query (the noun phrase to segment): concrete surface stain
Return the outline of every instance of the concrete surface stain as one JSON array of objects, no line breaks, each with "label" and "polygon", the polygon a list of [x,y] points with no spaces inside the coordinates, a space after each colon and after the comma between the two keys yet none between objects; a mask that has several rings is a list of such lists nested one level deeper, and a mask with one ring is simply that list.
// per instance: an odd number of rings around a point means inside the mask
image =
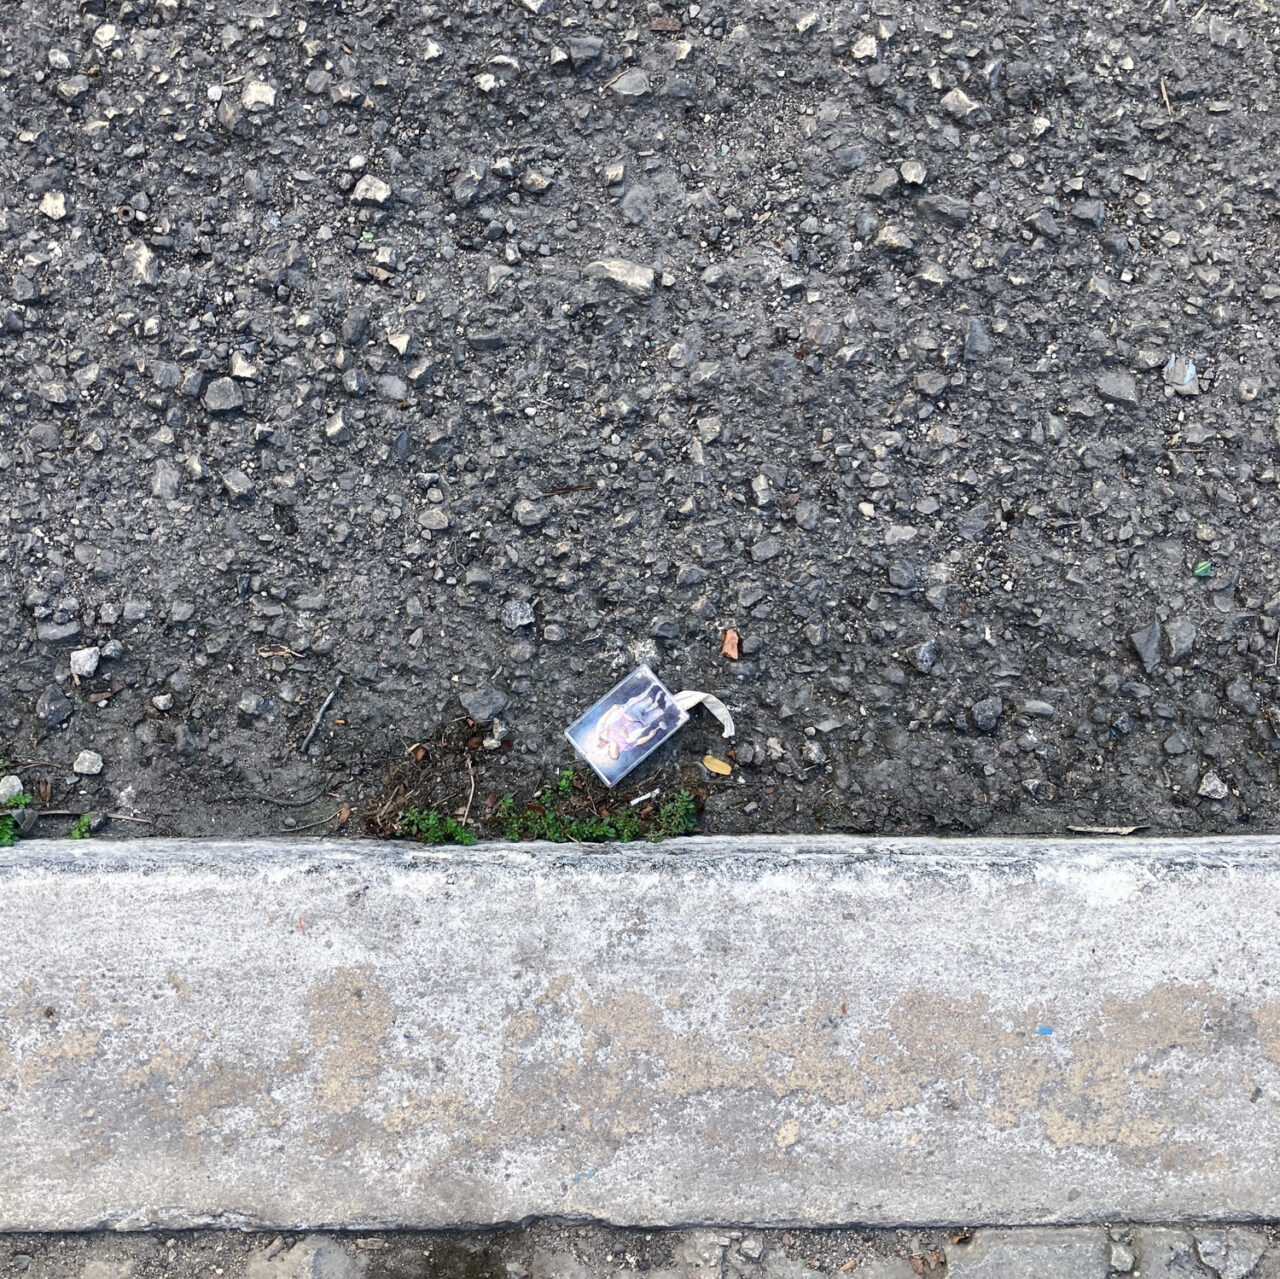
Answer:
[{"label": "concrete surface stain", "polygon": [[471,1098],[456,1089],[444,1089],[431,1095],[413,1095],[402,1104],[388,1110],[382,1121],[383,1128],[388,1132],[398,1136],[426,1128],[437,1130],[451,1137],[453,1143],[466,1145],[465,1136],[479,1124],[481,1115]]},{"label": "concrete surface stain", "polygon": [[800,1124],[798,1118],[790,1117],[780,1124],[775,1134],[775,1144],[781,1149],[785,1149],[795,1145],[799,1138],[800,1130]]},{"label": "concrete surface stain", "polygon": [[76,1065],[96,1057],[101,1040],[101,1033],[96,1030],[57,1027],[47,1038],[43,1038],[35,1052],[22,1055],[17,1073],[21,1083],[28,1087],[74,1075]]},{"label": "concrete surface stain", "polygon": [[251,1108],[261,1122],[277,1127],[283,1120],[283,1111],[270,1095],[270,1082],[264,1074],[217,1057],[208,1063],[198,1060],[207,1038],[199,1029],[187,1031],[189,1046],[176,1048],[162,1035],[148,1059],[120,1076],[120,1085],[123,1091],[146,1091],[150,1096],[148,1120],[159,1129],[174,1127],[186,1138],[197,1136],[225,1109]]},{"label": "concrete surface stain", "polygon": [[337,968],[328,981],[312,989],[306,997],[311,1036],[317,1059],[316,1094],[322,1108],[331,1116],[347,1116],[376,1095],[381,1055],[396,1013],[388,992],[377,982],[376,970],[371,964],[355,968]]},{"label": "concrete surface stain", "polygon": [[[530,1061],[530,1025],[525,1013],[512,1017],[499,1063],[501,1079],[485,1144],[511,1146],[545,1133],[549,1116],[564,1115],[566,1099],[573,1099],[578,1140],[615,1142],[649,1133],[672,1104],[717,1091],[759,1091],[804,1105],[851,1106],[867,1120],[920,1105],[975,1111],[1000,1131],[1035,1124],[1057,1148],[1107,1148],[1128,1161],[1146,1160],[1157,1146],[1180,1162],[1197,1160],[1204,1153],[1178,1141],[1177,1128],[1203,1121],[1201,1100],[1217,1086],[1228,1087],[1227,1066],[1209,1072],[1196,1089],[1171,1095],[1188,1062],[1213,1063],[1226,1027],[1237,1026],[1240,1017],[1206,986],[1166,983],[1135,999],[1107,998],[1085,1021],[1057,1036],[1053,1052],[1035,1032],[1044,1008],[994,1009],[984,994],[957,1001],[926,991],[907,992],[889,1004],[879,1025],[858,1027],[819,1001],[779,1019],[761,994],[740,997],[724,1034],[672,1028],[658,1003],[634,991],[597,994],[580,987],[571,1024],[543,1029],[565,1044],[579,1043],[554,1061],[546,1050]],[[798,1140],[799,1120],[788,1120],[766,1139],[785,1151]],[[1259,1049],[1275,1061],[1275,1042],[1266,1034],[1255,1036]],[[1275,1006],[1267,1005],[1259,1024],[1280,1026]],[[557,1003],[565,997],[563,982],[556,982]]]},{"label": "concrete surface stain", "polygon": [[[150,1122],[190,1141],[222,1122],[222,1112],[248,1106],[264,1124],[307,1123],[306,1115],[271,1098],[273,1081],[307,1072],[322,1111],[337,1120],[388,1095],[399,1102],[379,1117],[383,1130],[398,1138],[425,1131],[449,1137],[450,1150],[493,1155],[560,1133],[575,1168],[585,1153],[606,1157],[716,1092],[757,1093],[796,1107],[813,1123],[872,1120],[923,1105],[944,1123],[965,1112],[1002,1131],[1028,1126],[1056,1149],[1106,1149],[1126,1163],[1149,1160],[1157,1149],[1167,1170],[1201,1167],[1209,1152],[1178,1137],[1180,1129],[1205,1122],[1205,1102],[1240,1093],[1239,1053],[1252,1054],[1260,1088],[1268,1086],[1266,1063],[1280,1064],[1280,1004],[1266,1003],[1246,1015],[1206,984],[1161,983],[1134,999],[1107,997],[1083,1019],[1040,1004],[1023,1008],[996,1006],[981,992],[956,1000],[925,990],[907,991],[886,1003],[873,1024],[861,1024],[825,1000],[783,1007],[769,989],[733,993],[725,1013],[699,1016],[687,1000],[677,1018],[664,1000],[634,990],[603,990],[601,981],[557,976],[506,1022],[496,1057],[497,1087],[490,1093],[481,1073],[461,1070],[468,1084],[404,1095],[404,1076],[423,1072],[425,1057],[389,1053],[396,1006],[372,965],[337,969],[304,997],[311,1038],[273,1066],[198,1059],[210,1040],[197,1029],[177,1045],[161,1036],[149,1057],[117,1074],[121,1089],[151,1093]],[[24,1021],[0,1021],[0,1081],[15,1075],[25,1087],[59,1085],[79,1079],[101,1050],[101,1031],[51,1016],[30,990],[20,1009]],[[759,1141],[784,1165],[800,1142],[802,1117],[765,1118]],[[1047,1014],[1058,1029],[1051,1042],[1034,1032]],[[1194,1089],[1185,1082],[1189,1067],[1198,1071]]]},{"label": "concrete surface stain", "polygon": [[130,1091],[139,1089],[154,1081],[176,1081],[189,1069],[196,1056],[202,1037],[198,1031],[188,1033],[193,1042],[190,1049],[181,1048],[175,1049],[166,1036],[161,1036],[147,1059],[120,1076],[121,1088]]}]

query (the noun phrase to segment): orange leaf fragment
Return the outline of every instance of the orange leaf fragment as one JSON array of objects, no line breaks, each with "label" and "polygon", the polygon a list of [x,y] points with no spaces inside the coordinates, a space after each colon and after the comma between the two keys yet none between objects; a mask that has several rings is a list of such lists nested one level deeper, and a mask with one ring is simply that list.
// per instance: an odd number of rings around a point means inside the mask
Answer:
[{"label": "orange leaf fragment", "polygon": [[721,654],[731,660],[739,660],[739,636],[735,629],[727,629],[723,634]]}]

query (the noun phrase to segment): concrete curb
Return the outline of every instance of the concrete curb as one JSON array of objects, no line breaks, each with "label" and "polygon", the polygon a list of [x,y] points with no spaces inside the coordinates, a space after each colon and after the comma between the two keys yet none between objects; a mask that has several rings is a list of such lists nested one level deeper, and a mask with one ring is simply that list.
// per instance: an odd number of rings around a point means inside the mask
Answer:
[{"label": "concrete curb", "polygon": [[298,1229],[481,1225],[549,1215],[633,1224],[1055,1224],[1110,1220],[1275,1219],[1280,1196],[1280,839],[1069,841],[786,839],[687,840],[607,854],[528,844],[433,852],[377,843],[35,842],[0,854],[0,1230],[177,1227],[216,1224]]}]

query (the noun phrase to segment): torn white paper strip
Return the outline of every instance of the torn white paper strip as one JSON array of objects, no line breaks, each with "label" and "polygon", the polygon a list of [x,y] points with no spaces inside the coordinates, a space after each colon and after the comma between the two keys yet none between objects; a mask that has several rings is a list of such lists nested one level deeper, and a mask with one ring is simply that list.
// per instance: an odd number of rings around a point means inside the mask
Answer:
[{"label": "torn white paper strip", "polygon": [[723,702],[712,694],[694,690],[682,690],[674,695],[675,702],[683,710],[687,711],[699,704],[703,704],[722,724],[724,737],[732,737],[735,732],[735,725],[731,714]]}]

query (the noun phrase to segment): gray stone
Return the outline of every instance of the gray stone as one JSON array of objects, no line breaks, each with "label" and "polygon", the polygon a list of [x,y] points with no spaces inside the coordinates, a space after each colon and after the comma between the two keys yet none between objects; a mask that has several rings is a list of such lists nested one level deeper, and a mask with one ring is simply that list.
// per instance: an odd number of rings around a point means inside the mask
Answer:
[{"label": "gray stone", "polygon": [[918,672],[927,675],[932,671],[939,655],[939,644],[936,638],[931,638],[918,646],[912,653],[912,662]]},{"label": "gray stone", "polygon": [[1133,1243],[1137,1265],[1137,1274],[1143,1279],[1211,1279],[1196,1257],[1193,1242],[1188,1232],[1181,1229],[1149,1227],[1133,1230]]},{"label": "gray stone", "polygon": [[1062,237],[1061,229],[1049,210],[1045,209],[1040,209],[1027,218],[1027,225],[1039,235],[1053,242],[1059,241]]},{"label": "gray stone", "polygon": [[50,190],[45,193],[38,206],[41,213],[53,221],[60,221],[64,219],[67,213],[65,196],[63,192]]},{"label": "gray stone", "polygon": [[1100,228],[1105,215],[1105,206],[1103,201],[1096,199],[1077,200],[1071,207],[1071,216],[1078,221]]},{"label": "gray stone", "polygon": [[260,694],[250,691],[242,695],[237,704],[237,713],[242,719],[251,720],[259,718],[265,711],[267,707],[266,699]]},{"label": "gray stone", "polygon": [[918,588],[919,576],[914,566],[904,561],[893,561],[888,568],[888,579],[891,586],[907,591],[913,591]]},{"label": "gray stone", "polygon": [[1124,1241],[1112,1241],[1109,1246],[1109,1263],[1112,1270],[1124,1274],[1131,1272],[1135,1265],[1136,1259],[1131,1248]]},{"label": "gray stone", "polygon": [[362,1279],[364,1267],[343,1242],[319,1234],[296,1240],[291,1247],[269,1246],[249,1258],[244,1270],[244,1279]]},{"label": "gray stone", "polygon": [[1138,406],[1139,398],[1136,382],[1132,373],[1118,368],[1102,372],[1096,379],[1095,384],[1099,394],[1105,401],[1126,407]]},{"label": "gray stone", "polygon": [[78,105],[89,95],[90,83],[86,76],[78,74],[58,82],[55,90],[62,101],[70,105]]},{"label": "gray stone", "polygon": [[1239,675],[1230,682],[1225,690],[1228,703],[1248,716],[1255,716],[1259,713],[1260,705],[1259,699],[1252,689],[1248,680],[1244,675]]},{"label": "gray stone", "polygon": [[758,539],[751,547],[750,554],[753,562],[760,563],[769,561],[781,554],[783,548],[780,539],[775,536],[769,535]]},{"label": "gray stone", "polygon": [[59,685],[50,685],[36,698],[35,711],[37,718],[45,721],[51,726],[60,726],[70,717],[73,708],[69,700]]},{"label": "gray stone", "polygon": [[70,668],[73,675],[82,678],[91,677],[96,673],[101,655],[101,649],[95,645],[87,648],[75,650],[70,654]]},{"label": "gray stone", "polygon": [[15,774],[8,774],[0,778],[0,806],[7,805],[24,792],[24,785],[21,778]]},{"label": "gray stone", "polygon": [[1211,770],[1205,773],[1200,781],[1197,791],[1198,796],[1216,801],[1220,801],[1226,799],[1230,793],[1227,785],[1217,773]]},{"label": "gray stone", "polygon": [[43,450],[56,450],[60,444],[60,435],[57,425],[51,422],[42,422],[34,425],[28,431],[28,437],[36,448]]},{"label": "gray stone", "polygon": [[807,499],[801,499],[796,505],[793,512],[793,517],[797,526],[805,531],[811,531],[816,528],[822,513],[822,509],[818,504]]},{"label": "gray stone", "polygon": [[[5,1014],[12,1073],[25,1082],[0,1111],[0,1230],[185,1228],[232,1220],[274,1230],[330,1225],[436,1227],[550,1216],[658,1226],[690,1221],[899,1224],[1185,1218],[1224,1204],[1232,1214],[1266,1216],[1280,1191],[1280,1118],[1251,1099],[1280,1089],[1280,998],[1256,976],[1280,963],[1280,838],[1124,841],[898,840],[878,836],[702,838],[607,852],[522,844],[446,850],[369,842],[47,841],[0,850],[0,967],[14,991],[39,990]],[[986,1231],[946,1250],[949,1276],[1105,1274],[1102,1231]],[[1185,1232],[1135,1230],[1141,1274],[1198,1274]],[[1234,1151],[1232,1160],[1161,1160],[1171,1130],[1198,1149]],[[831,946],[831,920],[857,919],[857,945]],[[927,1146],[903,1145],[905,1112]],[[714,983],[699,957],[716,955]],[[321,1143],[344,1157],[314,1158]]]},{"label": "gray stone", "polygon": [[472,159],[464,167],[455,181],[452,190],[454,201],[463,207],[470,204],[476,197],[484,185],[488,172],[487,166],[479,160]]},{"label": "gray stone", "polygon": [[460,693],[459,700],[470,718],[478,722],[491,720],[500,714],[507,704],[508,700],[507,694],[501,690],[490,685]]},{"label": "gray stone", "polygon": [[516,500],[512,510],[513,518],[523,527],[530,528],[539,526],[546,521],[549,515],[549,509],[545,503],[526,498]]},{"label": "gray stone", "polygon": [[1192,654],[1198,634],[1196,626],[1186,618],[1177,618],[1164,624],[1166,659],[1171,665],[1176,664]]},{"label": "gray stone", "polygon": [[966,362],[979,362],[989,357],[992,351],[992,341],[982,321],[976,317],[970,317],[967,322],[964,346],[964,358]]},{"label": "gray stone", "polygon": [[103,760],[101,755],[96,752],[87,749],[79,752],[71,767],[75,774],[82,776],[95,776],[101,773],[103,769]]},{"label": "gray stone", "polygon": [[515,600],[510,600],[503,607],[501,614],[501,621],[507,629],[514,631],[526,626],[532,626],[536,620],[533,608],[527,601]]},{"label": "gray stone", "polygon": [[1160,661],[1160,646],[1161,628],[1159,622],[1154,622],[1149,625],[1132,632],[1129,637],[1134,650],[1140,659],[1147,674],[1153,673]]},{"label": "gray stone", "polygon": [[1249,1279],[1268,1246],[1267,1236],[1260,1231],[1239,1227],[1220,1229],[1202,1228],[1192,1231],[1195,1250],[1203,1264],[1210,1268],[1219,1279]]},{"label": "gray stone", "polygon": [[152,495],[163,500],[173,500],[177,498],[181,484],[181,475],[177,467],[168,460],[160,459],[156,463],[151,486]]},{"label": "gray stone", "polygon": [[994,695],[988,698],[983,699],[973,704],[970,711],[975,726],[980,732],[988,733],[993,732],[1002,714],[1003,708],[1002,698]]},{"label": "gray stone", "polygon": [[153,288],[159,281],[159,269],[154,252],[143,240],[132,240],[125,247],[122,254],[122,265],[126,270],[128,277],[133,283]]},{"label": "gray stone", "polygon": [[80,635],[82,628],[80,622],[75,619],[70,619],[64,622],[41,622],[37,624],[36,633],[38,642],[54,645],[65,645],[71,643]]},{"label": "gray stone", "polygon": [[569,38],[566,43],[569,56],[574,71],[581,71],[599,58],[603,48],[603,40],[597,36],[579,36]]},{"label": "gray stone", "polygon": [[221,475],[224,488],[231,501],[246,500],[252,497],[255,491],[255,486],[252,480],[242,471],[237,468],[230,468]]},{"label": "gray stone", "polygon": [[347,310],[340,328],[339,335],[342,346],[349,347],[359,345],[366,338],[371,318],[371,312],[367,307],[354,306]]},{"label": "gray stone", "polygon": [[975,102],[961,89],[957,87],[949,91],[941,100],[942,107],[957,120],[969,123],[979,123],[991,117],[985,109]]},{"label": "gray stone", "polygon": [[352,201],[358,205],[375,206],[384,206],[390,202],[392,195],[392,189],[386,182],[370,174],[365,174],[358,181],[352,193]]},{"label": "gray stone", "polygon": [[277,94],[275,88],[265,81],[250,79],[244,83],[240,97],[241,104],[249,113],[258,114],[271,110],[275,106]]},{"label": "gray stone", "polygon": [[969,221],[972,211],[972,207],[969,202],[950,195],[940,193],[923,197],[919,202],[919,208],[925,216],[957,229],[964,227]]},{"label": "gray stone", "polygon": [[237,382],[229,377],[220,377],[211,381],[205,391],[203,401],[207,410],[213,413],[229,413],[240,409],[244,404],[244,396]]},{"label": "gray stone", "polygon": [[648,75],[640,68],[632,68],[611,82],[609,88],[616,97],[625,102],[634,102],[648,95],[652,91]]},{"label": "gray stone", "polygon": [[595,260],[587,264],[583,271],[584,276],[589,279],[606,281],[613,284],[623,291],[638,298],[649,298],[653,295],[655,275],[652,268],[624,259],[611,258]]},{"label": "gray stone", "polygon": [[1105,1279],[1108,1272],[1107,1241],[1101,1229],[1034,1229],[1012,1230],[985,1229],[977,1231],[969,1242],[949,1245],[945,1249],[947,1279]]}]

